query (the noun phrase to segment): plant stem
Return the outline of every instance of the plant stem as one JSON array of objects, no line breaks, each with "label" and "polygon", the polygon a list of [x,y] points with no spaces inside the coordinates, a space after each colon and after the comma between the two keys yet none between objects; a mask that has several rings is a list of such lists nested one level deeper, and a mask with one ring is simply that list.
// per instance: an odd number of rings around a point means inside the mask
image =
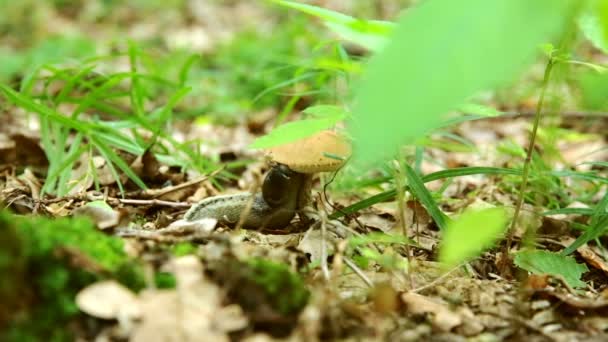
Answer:
[{"label": "plant stem", "polygon": [[[405,220],[405,201],[404,194],[405,188],[404,179],[406,178],[403,169],[402,161],[399,157],[395,163],[396,168],[395,173],[396,192],[399,215],[398,219],[401,226],[403,236],[409,240],[409,236],[407,226]],[[410,289],[414,289],[414,284],[412,274],[413,261],[413,257],[411,249],[408,242],[405,245],[405,251],[407,256],[408,264],[408,268],[407,273]]]},{"label": "plant stem", "polygon": [[545,68],[540,97],[536,107],[532,131],[531,132],[525,160],[522,172],[522,182],[519,189],[519,192],[514,214],[510,227],[507,233],[507,241],[503,249],[503,253],[507,261],[510,250],[513,237],[516,227],[519,214],[523,205],[524,195],[527,185],[531,161],[538,129],[541,117],[541,112],[552,69],[555,61],[551,56]]}]

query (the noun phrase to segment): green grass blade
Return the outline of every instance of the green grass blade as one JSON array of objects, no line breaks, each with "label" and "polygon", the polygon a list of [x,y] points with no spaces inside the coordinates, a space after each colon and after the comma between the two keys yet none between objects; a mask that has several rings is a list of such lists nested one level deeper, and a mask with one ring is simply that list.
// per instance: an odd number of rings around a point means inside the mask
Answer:
[{"label": "green grass blade", "polygon": [[590,227],[571,244],[562,251],[560,254],[567,255],[575,251],[579,247],[587,243],[588,242],[597,238],[604,234],[608,229],[608,215],[607,211],[608,205],[608,193],[606,193],[602,199],[593,210],[591,217]]},{"label": "green grass blade", "polygon": [[[422,177],[423,182],[428,182],[448,178],[478,174],[493,175],[521,175],[521,170],[504,168],[484,167],[462,167],[434,172]],[[396,193],[396,189],[391,189],[362,200],[331,214],[330,219],[336,219],[345,215],[349,215],[363,209],[371,206],[375,204],[391,200],[395,198]],[[387,177],[379,179],[385,181],[389,181],[391,177]]]},{"label": "green grass blade", "polygon": [[124,193],[124,189],[121,181],[119,175],[114,166],[115,165],[123,172],[136,184],[142,189],[148,189],[144,182],[140,179],[126,163],[123,159],[118,156],[112,149],[97,137],[91,137],[91,141],[106,160],[117,183],[120,189],[121,193]]},{"label": "green grass blade", "polygon": [[593,213],[593,209],[589,208],[562,208],[558,209],[550,210],[541,213],[542,216],[547,216],[563,214],[568,215],[574,214],[575,215],[592,215]]},{"label": "green grass blade", "polygon": [[28,96],[17,92],[8,86],[0,83],[0,90],[8,100],[12,102],[16,105],[30,111],[46,117],[50,120],[55,122],[63,126],[68,127],[80,132],[88,132],[91,128],[90,124],[67,117],[42,104],[36,102]]},{"label": "green grass blade", "polygon": [[408,181],[408,186],[409,190],[425,207],[440,229],[445,229],[449,221],[449,219],[441,210],[433,198],[432,195],[425,186],[423,180],[410,165],[405,164],[404,167],[405,176]]},{"label": "green grass blade", "polygon": [[[83,137],[81,134],[77,134],[74,138],[70,145],[70,147],[61,166],[55,171],[59,174],[59,178],[57,190],[57,195],[62,196],[66,195],[71,189],[69,182],[71,179],[72,171],[76,162],[80,157],[88,148],[88,146],[82,144]],[[55,174],[51,176],[56,177]]]}]

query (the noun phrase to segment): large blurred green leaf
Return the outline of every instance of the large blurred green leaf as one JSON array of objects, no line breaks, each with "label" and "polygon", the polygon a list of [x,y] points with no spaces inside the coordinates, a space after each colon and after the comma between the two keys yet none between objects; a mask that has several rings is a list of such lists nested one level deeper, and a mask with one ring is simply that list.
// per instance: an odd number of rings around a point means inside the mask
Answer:
[{"label": "large blurred green leaf", "polygon": [[274,146],[280,145],[294,141],[310,136],[322,130],[330,128],[347,117],[348,113],[341,107],[328,105],[320,105],[311,107],[303,111],[314,118],[305,119],[280,125],[269,133],[256,139],[250,146],[252,148],[268,148]]},{"label": "large blurred green leaf", "polygon": [[355,157],[359,164],[369,165],[393,155],[399,146],[423,135],[439,122],[442,115],[464,103],[469,97],[482,90],[494,88],[514,79],[518,74],[533,58],[539,44],[545,42],[559,32],[565,20],[575,8],[576,0],[465,0],[461,1],[445,0],[428,0],[404,14],[393,33],[391,41],[383,50],[370,60],[366,74],[358,90],[358,96],[350,129],[355,140]]},{"label": "large blurred green leaf", "polygon": [[445,230],[439,253],[439,260],[449,268],[478,255],[485,249],[489,247],[498,239],[502,236],[505,230],[507,221],[506,217],[505,210],[501,208],[492,208],[476,211],[468,211],[464,213],[458,218],[450,222]]},{"label": "large blurred green leaf", "polygon": [[608,107],[608,73],[600,73],[593,71],[588,71],[578,74],[578,81],[581,92],[581,104],[585,109],[596,110],[602,110]]}]

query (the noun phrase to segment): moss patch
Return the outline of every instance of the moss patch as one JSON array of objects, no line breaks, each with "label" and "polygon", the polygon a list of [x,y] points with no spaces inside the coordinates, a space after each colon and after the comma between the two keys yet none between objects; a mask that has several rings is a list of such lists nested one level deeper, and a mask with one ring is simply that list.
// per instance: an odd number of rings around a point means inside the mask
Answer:
[{"label": "moss patch", "polygon": [[0,336],[0,340],[17,341],[39,340],[56,341],[72,340],[72,336],[67,326],[71,326],[80,313],[74,301],[75,294],[84,287],[98,280],[112,278],[135,290],[143,289],[144,283],[143,273],[139,264],[128,257],[123,250],[123,243],[120,239],[107,236],[96,229],[88,219],[74,218],[51,219],[40,217],[21,217],[5,212],[0,212],[0,239],[2,243],[0,255],[0,277],[3,281],[0,290],[0,300],[6,308],[14,310],[7,316],[0,312],[0,324],[4,323],[9,328]]}]

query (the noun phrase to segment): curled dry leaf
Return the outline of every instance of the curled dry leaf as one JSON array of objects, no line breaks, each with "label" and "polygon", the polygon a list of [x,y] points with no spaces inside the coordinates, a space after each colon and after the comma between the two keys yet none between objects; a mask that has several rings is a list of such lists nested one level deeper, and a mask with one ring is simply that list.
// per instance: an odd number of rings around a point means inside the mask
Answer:
[{"label": "curled dry leaf", "polygon": [[96,225],[99,229],[103,230],[115,227],[120,223],[121,213],[112,209],[113,208],[96,205],[87,205],[89,204],[76,208],[73,212],[73,216],[85,216],[91,218]]},{"label": "curled dry leaf", "polygon": [[[94,183],[94,175],[92,171],[94,167],[95,162],[95,158],[91,159],[89,154],[85,154],[81,155],[79,159],[75,164],[75,168],[71,171],[70,179],[68,182],[68,191],[67,195],[71,196],[83,193],[87,191]],[[102,164],[104,159],[101,159]]]},{"label": "curled dry leaf", "polygon": [[590,247],[588,245],[584,245],[577,248],[577,251],[586,262],[586,263],[595,268],[601,270],[606,274],[608,274],[608,265],[604,259]]},{"label": "curled dry leaf", "polygon": [[76,304],[80,310],[92,316],[99,318],[106,319],[139,318],[141,315],[140,304],[135,294],[129,289],[113,280],[109,280],[92,284],[86,287],[79,292],[76,297]]},{"label": "curled dry leaf", "polygon": [[184,235],[203,234],[207,234],[211,232],[216,228],[218,221],[214,218],[204,218],[194,221],[187,221],[181,219],[173,222],[168,226],[157,231],[160,234],[173,235],[177,235],[179,236]]},{"label": "curled dry leaf", "polygon": [[[310,228],[306,233],[296,248],[299,250],[310,256],[311,263],[313,262],[321,260],[322,250],[321,252],[322,240],[322,234],[320,229],[314,229]],[[334,245],[330,241],[326,241],[327,253],[328,256],[334,254]],[[331,233],[328,233],[328,240],[329,240]]]},{"label": "curled dry leaf", "polygon": [[21,181],[26,184],[30,191],[31,197],[36,200],[40,199],[40,191],[42,186],[39,180],[38,179],[30,169],[25,169],[24,173],[18,177],[20,181]]}]

